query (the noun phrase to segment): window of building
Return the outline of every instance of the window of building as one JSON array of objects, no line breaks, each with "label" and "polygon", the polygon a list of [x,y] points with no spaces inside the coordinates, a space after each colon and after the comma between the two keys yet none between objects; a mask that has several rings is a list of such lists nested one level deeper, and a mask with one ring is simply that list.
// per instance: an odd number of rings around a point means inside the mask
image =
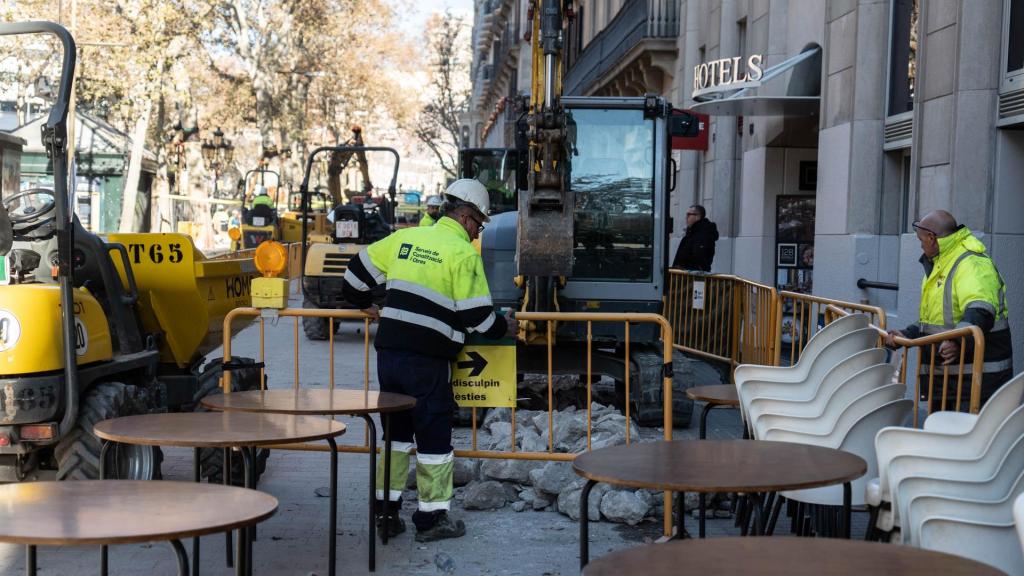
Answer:
[{"label": "window of building", "polygon": [[1005,63],[1004,73],[1008,76],[1024,76],[1024,0],[1006,0],[1005,16],[1007,23]]},{"label": "window of building", "polygon": [[889,84],[888,115],[896,115],[912,110],[916,82],[919,10],[919,0],[894,0],[892,4],[892,14],[890,31],[889,72]]},{"label": "window of building", "polygon": [[911,223],[913,219],[910,212],[911,198],[911,177],[912,173],[911,156],[907,150],[902,157],[902,164],[900,190],[900,222],[902,227],[901,232],[908,233],[912,231]]}]

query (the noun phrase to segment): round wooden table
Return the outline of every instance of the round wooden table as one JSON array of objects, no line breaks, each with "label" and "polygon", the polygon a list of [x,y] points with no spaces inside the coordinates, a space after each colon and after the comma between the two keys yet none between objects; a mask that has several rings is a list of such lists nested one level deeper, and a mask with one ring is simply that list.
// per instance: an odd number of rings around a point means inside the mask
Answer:
[{"label": "round wooden table", "polygon": [[273,496],[252,490],[227,486],[166,481],[94,480],[96,481],[36,482],[0,485],[0,542],[27,545],[26,575],[36,575],[36,546],[101,545],[170,540],[177,556],[179,575],[189,575],[187,554],[179,539],[249,527],[272,516],[278,508],[278,501]]},{"label": "round wooden table", "polygon": [[687,395],[691,400],[705,402],[700,419],[699,439],[705,439],[707,427],[706,424],[708,412],[712,409],[718,407],[738,407],[739,403],[738,394],[735,385],[728,384],[694,387],[686,390]]},{"label": "round wooden table", "polygon": [[[385,451],[384,486],[390,487],[390,413],[413,409],[417,399],[407,395],[385,392],[342,389],[297,389],[293,388],[236,392],[220,395],[207,396],[201,402],[204,407],[218,411],[308,415],[339,415],[358,416],[363,418],[369,431],[370,476],[369,497],[369,570],[375,572],[376,512],[376,427],[372,418],[372,413],[380,413],[384,430]],[[390,498],[384,498],[382,514],[387,517]],[[382,535],[383,543],[387,545],[388,535],[386,529]]]},{"label": "round wooden table", "polygon": [[[812,488],[842,483],[844,488],[844,535],[849,536],[851,481],[863,475],[867,469],[867,463],[858,456],[835,449],[791,443],[748,440],[681,440],[638,443],[608,447],[581,454],[573,462],[574,472],[588,480],[581,494],[580,504],[581,518],[586,518],[590,490],[599,482],[636,488],[678,492],[678,535],[684,532],[683,493],[740,492],[748,494],[753,501],[754,517],[754,534],[763,534],[764,528],[760,507],[760,493]],[[588,562],[588,522],[580,522],[581,569]]]},{"label": "round wooden table", "polygon": [[[243,459],[245,487],[255,489],[255,448],[260,445],[296,443],[320,440],[326,440],[331,447],[330,484],[330,498],[329,565],[333,574],[336,546],[337,500],[337,455],[335,438],[346,431],[345,425],[329,419],[310,416],[213,412],[188,412],[135,415],[98,422],[93,429],[96,436],[104,440],[100,456],[100,473],[103,478],[107,450],[111,442],[153,446],[177,446],[193,448],[194,467],[193,476],[195,483],[200,481],[200,448],[239,449]],[[240,531],[235,567],[238,574],[252,574],[252,541],[255,534],[250,530]],[[193,540],[193,573],[198,574],[200,546],[198,538]],[[230,484],[230,463],[225,451],[224,484]],[[105,547],[102,556],[101,574],[106,574],[107,557]],[[227,552],[229,560],[232,547],[228,531]]]},{"label": "round wooden table", "polygon": [[884,574],[891,576],[995,576],[1003,573],[988,565],[961,557],[906,546],[860,541],[819,538],[743,538],[727,537],[708,540],[675,541],[663,544],[647,545],[609,554],[597,559],[582,572],[586,576],[618,576],[622,574],[643,574],[647,576],[674,576],[680,574],[684,566],[686,573],[745,576],[755,574],[766,576],[787,576],[860,575]]}]

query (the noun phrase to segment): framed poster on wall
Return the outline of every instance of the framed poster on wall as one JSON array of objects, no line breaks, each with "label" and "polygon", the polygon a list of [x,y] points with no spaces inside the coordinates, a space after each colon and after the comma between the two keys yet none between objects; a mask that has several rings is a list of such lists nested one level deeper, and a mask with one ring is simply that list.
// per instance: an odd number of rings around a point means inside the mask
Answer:
[{"label": "framed poster on wall", "polygon": [[[816,198],[812,195],[781,195],[776,198],[776,253],[777,287],[782,290],[810,293],[812,286],[812,270],[814,262],[814,242]],[[801,167],[801,182],[804,177],[803,161]]]}]

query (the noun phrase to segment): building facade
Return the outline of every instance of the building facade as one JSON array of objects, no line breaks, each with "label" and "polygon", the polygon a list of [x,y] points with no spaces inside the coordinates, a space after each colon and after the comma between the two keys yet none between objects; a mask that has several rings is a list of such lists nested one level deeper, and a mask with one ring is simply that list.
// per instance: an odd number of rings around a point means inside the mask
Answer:
[{"label": "building facade", "polygon": [[[917,319],[922,268],[918,261],[922,253],[911,223],[932,209],[946,209],[984,241],[1007,283],[1017,371],[1024,368],[1024,207],[1024,0],[580,0],[567,38],[566,92],[570,94],[635,95],[648,92],[666,95],[676,106],[707,115],[708,149],[676,152],[678,183],[670,208],[675,225],[673,242],[681,238],[686,206],[703,204],[721,233],[713,271],[734,274],[783,288],[883,306],[890,315],[890,326],[898,328]],[[491,114],[493,102],[473,94],[478,115]],[[519,67],[517,91],[530,86]],[[512,141],[491,139],[474,145],[508,145]],[[858,288],[859,279],[880,287]]]}]

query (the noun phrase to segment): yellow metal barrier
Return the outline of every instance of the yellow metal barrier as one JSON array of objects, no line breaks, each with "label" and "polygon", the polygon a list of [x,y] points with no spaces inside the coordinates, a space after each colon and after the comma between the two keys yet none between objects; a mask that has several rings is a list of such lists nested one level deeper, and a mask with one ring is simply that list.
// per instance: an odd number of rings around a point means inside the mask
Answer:
[{"label": "yellow metal barrier", "polygon": [[[555,323],[587,322],[587,450],[591,450],[592,430],[592,382],[591,357],[593,350],[591,325],[595,322],[622,322],[625,329],[625,396],[630,399],[630,345],[629,332],[631,324],[650,323],[658,326],[663,344],[663,363],[672,363],[672,338],[671,325],[663,316],[655,314],[627,313],[608,314],[596,313],[527,313],[517,313],[517,319],[524,321],[545,322],[548,332],[547,344],[548,354],[548,452],[530,452],[516,451],[515,408],[512,408],[511,450],[480,450],[477,445],[477,409],[472,409],[471,444],[469,448],[454,450],[457,457],[476,458],[562,461],[572,461],[579,454],[554,452],[554,441],[553,355],[555,351],[552,331]],[[359,310],[317,309],[299,309],[289,308],[264,312],[256,308],[237,308],[226,314],[223,324],[224,341],[223,345],[224,363],[229,362],[234,354],[232,344],[232,322],[243,319],[258,318],[259,332],[258,362],[265,362],[265,323],[268,318],[293,318],[294,359],[293,368],[293,388],[300,388],[299,336],[301,319],[305,317],[329,318],[328,341],[329,388],[334,389],[336,385],[334,372],[335,356],[334,322],[342,320],[363,320],[363,390],[369,390],[369,319]],[[672,377],[667,371],[663,378],[664,439],[672,439]],[[329,447],[319,443],[266,446],[273,449],[311,451],[328,451]],[[664,527],[666,536],[671,534],[672,524],[671,493],[665,492]],[[338,444],[337,451],[349,453],[367,453],[369,449],[368,438],[364,438],[362,445]],[[625,411],[626,423],[625,437],[627,445],[632,442],[630,430],[630,402],[626,401]],[[221,383],[224,394],[229,394],[231,387],[231,371],[224,371]],[[265,368],[261,368],[261,383],[265,381]]]},{"label": "yellow metal barrier", "polygon": [[[970,373],[968,412],[975,414],[980,411],[985,345],[983,331],[978,326],[968,326],[914,339],[899,337],[893,339],[897,347],[903,349],[899,370],[899,383],[906,385],[908,374],[917,375],[914,390],[913,426],[919,426],[920,402],[926,399],[928,413],[938,410],[961,411],[963,407],[964,379],[965,371]],[[938,346],[947,341],[955,341],[959,349],[958,363],[947,365],[938,357]],[[848,311],[830,305],[828,312],[834,315],[847,315]],[[972,355],[968,365],[966,354],[968,337],[973,343]],[[956,396],[951,396],[950,377],[956,377]],[[887,333],[884,327],[872,324],[882,339]],[[940,385],[937,379],[937,373],[941,373],[941,395],[935,397]],[[908,364],[915,368],[908,372]],[[912,355],[915,359],[910,361]]]},{"label": "yellow metal barrier", "polygon": [[785,291],[779,291],[776,309],[775,326],[778,345],[775,350],[774,365],[780,365],[781,361],[782,344],[789,344],[789,364],[794,365],[807,342],[823,325],[829,323],[840,311],[844,313],[864,313],[869,315],[871,323],[884,331],[886,326],[886,312],[880,307],[831,299],[807,294]]},{"label": "yellow metal barrier", "polygon": [[743,363],[772,365],[775,359],[776,332],[774,324],[777,295],[775,288],[730,275],[711,275],[670,269],[664,311],[672,326],[673,346],[684,352],[727,363],[732,367]]}]

